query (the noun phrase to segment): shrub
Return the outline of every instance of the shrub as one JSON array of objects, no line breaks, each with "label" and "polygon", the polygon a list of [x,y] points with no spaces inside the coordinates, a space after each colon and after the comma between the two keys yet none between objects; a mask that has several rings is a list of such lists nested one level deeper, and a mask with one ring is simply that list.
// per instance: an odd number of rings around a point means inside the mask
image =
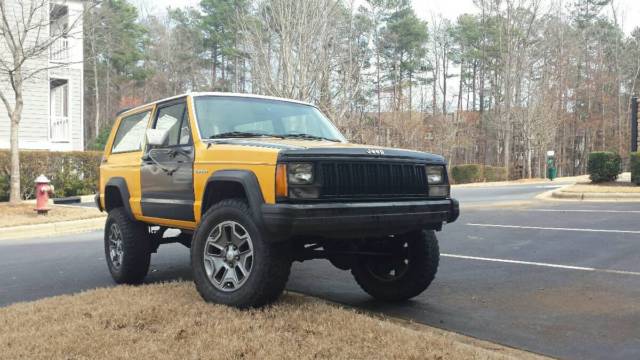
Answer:
[{"label": "shrub", "polygon": [[589,154],[588,163],[588,168],[587,170],[590,176],[591,181],[595,183],[610,181],[615,181],[621,169],[621,159],[618,154],[611,152],[593,152]]},{"label": "shrub", "polygon": [[10,188],[9,177],[5,175],[0,175],[0,202],[9,200],[10,190]]},{"label": "shrub", "polygon": [[640,185],[640,152],[635,152],[630,154],[630,160],[629,165],[631,173],[631,182],[635,184],[636,185]]},{"label": "shrub", "polygon": [[451,175],[454,181],[454,183],[459,184],[469,183],[476,182],[480,181],[482,177],[482,170],[481,165],[473,164],[468,164],[466,165],[461,165],[453,166],[451,170]]},{"label": "shrub", "polygon": [[483,168],[483,177],[484,181],[488,182],[501,181],[507,181],[507,175],[506,168],[503,167],[485,166]]},{"label": "shrub", "polygon": [[93,139],[87,144],[87,150],[103,151],[106,144],[111,131],[112,126],[107,126],[109,127],[103,127],[99,132],[97,137]]},{"label": "shrub", "polygon": [[[99,177],[99,169],[102,153],[93,151],[80,152],[21,151],[20,155],[21,167],[21,194],[24,199],[34,198],[34,181],[41,173],[48,177],[55,188],[55,197],[61,197],[93,194],[97,192]],[[10,165],[10,152],[3,149],[0,153],[0,200],[2,200],[3,188],[5,181],[8,194],[8,189]]]},{"label": "shrub", "polygon": [[478,182],[506,181],[506,168],[502,167],[489,166],[485,166],[477,164],[467,164],[465,165],[459,165],[451,167],[451,177],[454,184],[461,184]]}]

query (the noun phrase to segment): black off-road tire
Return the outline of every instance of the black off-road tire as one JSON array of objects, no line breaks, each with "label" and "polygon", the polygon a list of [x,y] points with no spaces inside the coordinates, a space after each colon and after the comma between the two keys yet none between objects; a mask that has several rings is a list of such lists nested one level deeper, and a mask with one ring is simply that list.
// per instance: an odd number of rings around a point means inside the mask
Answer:
[{"label": "black off-road tire", "polygon": [[352,273],[356,281],[363,290],[375,298],[384,301],[403,301],[414,297],[425,291],[434,279],[438,268],[440,255],[438,241],[433,231],[423,230],[387,240],[390,241],[407,242],[407,253],[408,267],[401,275],[393,279],[382,279],[374,274],[371,269],[372,262],[384,261],[382,257],[370,258],[363,258],[356,261],[352,267]]},{"label": "black off-road tire", "polygon": [[[141,222],[130,219],[123,208],[119,207],[109,212],[106,222],[104,234],[104,244],[106,261],[110,272],[115,282],[119,284],[138,284],[142,283],[148,272],[151,254],[149,233],[147,225]],[[114,223],[120,231],[122,238],[122,258],[119,266],[114,265],[110,256],[109,237]]]},{"label": "black off-road tire", "polygon": [[[286,241],[275,242],[269,241],[256,223],[251,210],[245,201],[238,199],[228,199],[221,201],[210,208],[203,216],[201,222],[194,234],[191,249],[191,264],[196,288],[205,301],[223,304],[240,308],[250,308],[263,306],[276,300],[282,293],[288,279],[292,262],[290,244]],[[250,273],[242,285],[235,290],[226,292],[219,289],[209,280],[204,263],[204,252],[207,239],[215,227],[222,223],[228,221],[236,222],[246,229],[253,245],[253,259]]]}]

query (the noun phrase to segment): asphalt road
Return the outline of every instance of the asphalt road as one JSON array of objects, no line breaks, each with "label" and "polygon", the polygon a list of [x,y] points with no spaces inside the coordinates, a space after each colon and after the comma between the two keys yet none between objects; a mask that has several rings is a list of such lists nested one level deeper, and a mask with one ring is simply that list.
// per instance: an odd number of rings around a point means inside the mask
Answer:
[{"label": "asphalt road", "polygon": [[[552,356],[571,359],[627,359],[640,357],[640,230],[638,223],[640,206],[631,204],[591,204],[534,202],[527,206],[500,208],[475,207],[463,211],[461,218],[438,234],[443,255],[436,280],[426,292],[412,301],[396,304],[376,302],[360,290],[348,272],[338,270],[322,260],[294,264],[288,288],[365,309],[405,318],[487,340]],[[101,233],[95,232],[56,239],[35,239],[0,243],[0,305],[112,285],[104,260]],[[188,250],[180,245],[166,245],[153,257],[148,282],[191,279]],[[470,188],[453,190],[463,203],[489,203],[486,199],[503,192],[515,192],[511,197],[505,195],[504,201],[529,199],[547,189],[528,185],[508,188]]]},{"label": "asphalt road", "polygon": [[459,187],[454,186],[452,189],[452,196],[466,204],[492,204],[517,201],[525,201],[530,200],[537,195],[543,192],[559,188],[570,182],[554,181],[556,182],[539,183],[535,184],[507,185],[480,187],[475,186],[471,187],[467,187],[463,186]]}]

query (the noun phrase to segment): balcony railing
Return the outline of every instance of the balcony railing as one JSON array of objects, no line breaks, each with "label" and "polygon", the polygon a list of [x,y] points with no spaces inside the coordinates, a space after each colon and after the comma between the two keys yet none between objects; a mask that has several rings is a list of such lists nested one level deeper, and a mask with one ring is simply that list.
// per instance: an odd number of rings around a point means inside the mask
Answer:
[{"label": "balcony railing", "polygon": [[53,42],[50,48],[50,61],[67,61],[69,57],[69,43],[67,38],[59,38]]},{"label": "balcony railing", "polygon": [[51,141],[56,142],[64,142],[69,141],[70,137],[69,124],[69,117],[63,116],[57,116],[51,115]]}]

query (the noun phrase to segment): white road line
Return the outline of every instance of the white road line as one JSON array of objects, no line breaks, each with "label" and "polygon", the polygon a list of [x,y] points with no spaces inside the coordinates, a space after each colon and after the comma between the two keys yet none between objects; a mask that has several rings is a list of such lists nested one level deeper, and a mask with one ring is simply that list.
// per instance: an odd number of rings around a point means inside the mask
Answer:
[{"label": "white road line", "polygon": [[547,212],[569,212],[592,213],[640,213],[640,210],[608,210],[602,209],[604,210],[582,209],[523,209],[520,211],[524,211]]},{"label": "white road line", "polygon": [[559,231],[566,231],[589,232],[617,233],[634,234],[640,234],[640,231],[626,230],[619,230],[597,229],[573,228],[540,227],[528,226],[507,225],[487,224],[470,223],[466,223],[467,226],[487,227],[494,228],[522,229],[546,230]]},{"label": "white road line", "polygon": [[481,261],[512,264],[533,266],[553,268],[559,269],[570,270],[605,273],[621,275],[627,275],[640,276],[640,272],[626,271],[622,270],[602,269],[587,267],[574,266],[548,263],[511,260],[507,259],[491,258],[470,256],[453,254],[441,254],[442,257],[446,257],[460,259]]}]

